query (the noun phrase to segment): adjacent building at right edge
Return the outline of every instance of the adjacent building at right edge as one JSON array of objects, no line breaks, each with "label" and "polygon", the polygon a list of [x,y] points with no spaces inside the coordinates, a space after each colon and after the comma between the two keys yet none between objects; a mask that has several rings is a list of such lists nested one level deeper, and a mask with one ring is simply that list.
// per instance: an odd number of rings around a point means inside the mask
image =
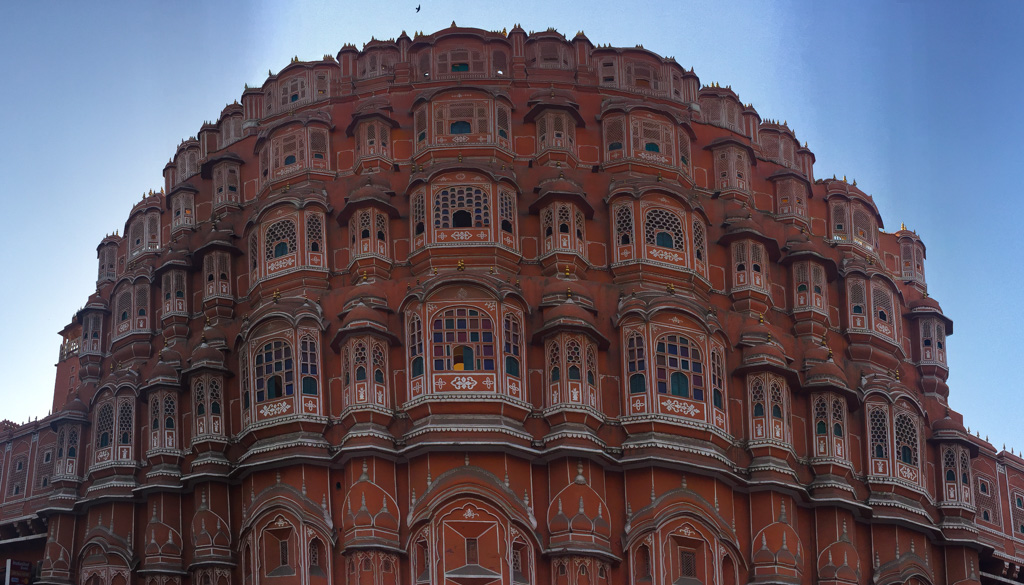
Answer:
[{"label": "adjacent building at right edge", "polygon": [[491,32],[454,26],[433,34],[378,41],[312,62],[292,61],[179,145],[164,171],[164,189],[149,193],[128,212],[123,233],[101,240],[97,289],[64,330],[51,415],[29,423],[0,423],[0,555],[37,562],[38,581],[55,585],[407,584],[514,585],[873,584],[955,585],[1022,582],[1024,558],[1024,461],[969,433],[948,406],[946,340],[953,325],[926,291],[923,242],[907,228],[887,233],[872,198],[847,179],[814,179],[814,156],[785,123],[766,122],[728,87],[700,83],[693,71],[644,49],[595,46],[582,34]]}]

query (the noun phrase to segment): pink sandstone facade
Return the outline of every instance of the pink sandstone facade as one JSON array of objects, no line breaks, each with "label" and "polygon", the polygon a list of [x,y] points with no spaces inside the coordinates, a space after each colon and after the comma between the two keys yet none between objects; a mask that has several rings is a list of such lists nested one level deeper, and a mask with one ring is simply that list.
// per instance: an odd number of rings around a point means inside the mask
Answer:
[{"label": "pink sandstone facade", "polygon": [[946,341],[953,325],[926,291],[923,242],[907,228],[886,232],[873,200],[851,180],[813,176],[814,155],[786,124],[764,120],[728,87],[700,83],[694,72],[644,49],[595,46],[584,36],[456,28],[366,44],[314,62],[293,61],[180,144],[163,170],[164,185],[129,210],[123,231],[99,242],[97,289],[63,331],[51,415],[28,424],[0,426],[0,556],[36,562],[36,582],[57,585],[355,585],[971,584],[1024,582],[1024,460],[968,433],[948,404]]}]

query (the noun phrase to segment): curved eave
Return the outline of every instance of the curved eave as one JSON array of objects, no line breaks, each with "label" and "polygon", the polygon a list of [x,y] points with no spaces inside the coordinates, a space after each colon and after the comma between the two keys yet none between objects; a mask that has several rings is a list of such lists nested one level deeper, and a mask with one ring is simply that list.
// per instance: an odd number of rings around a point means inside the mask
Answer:
[{"label": "curved eave", "polygon": [[738,374],[743,374],[769,371],[778,374],[786,378],[792,385],[799,385],[801,380],[798,372],[790,367],[782,365],[774,361],[764,360],[746,360],[733,371]]},{"label": "curved eave", "polygon": [[622,562],[622,558],[617,556],[605,547],[596,545],[592,543],[562,543],[543,550],[543,554],[547,556],[566,556],[570,555],[596,557],[616,565]]},{"label": "curved eave", "polygon": [[388,341],[392,347],[400,347],[401,343],[398,337],[389,329],[383,324],[368,320],[359,320],[348,324],[340,328],[331,339],[329,345],[336,351],[338,351],[342,342],[350,336],[364,334],[370,334],[382,337]]},{"label": "curved eave", "polygon": [[856,390],[849,387],[844,380],[834,376],[823,376],[811,378],[805,375],[805,380],[800,388],[811,391],[830,391],[842,395],[846,400],[848,408],[851,412],[858,411],[862,400],[861,393]]},{"label": "curved eave", "polygon": [[692,211],[701,215],[706,225],[711,225],[709,218],[700,200],[700,196],[694,191],[677,184],[661,181],[645,181],[640,183],[622,184],[610,190],[609,194],[604,198],[604,202],[609,205],[617,198],[627,196],[637,200],[651,194],[660,194],[674,199]]},{"label": "curved eave", "polygon": [[446,38],[463,36],[462,37],[475,38],[489,44],[494,42],[506,44],[508,49],[512,49],[512,43],[505,35],[476,28],[462,27],[453,26],[436,32],[429,35],[416,36],[412,41],[409,47],[410,52],[414,50],[433,46],[439,41]]},{"label": "curved eave", "polygon": [[176,185],[170,189],[164,199],[167,209],[170,209],[170,200],[173,195],[183,192],[191,192],[194,194],[199,194],[199,189],[187,180]]},{"label": "curved eave", "polygon": [[579,332],[586,334],[594,339],[601,350],[606,350],[610,345],[610,341],[595,327],[590,323],[581,319],[566,317],[558,317],[545,322],[542,327],[534,332],[531,342],[535,344],[541,343],[546,336],[554,332],[568,331]]},{"label": "curved eave", "polygon": [[792,178],[797,180],[804,184],[808,189],[808,198],[813,198],[813,193],[812,184],[805,175],[793,169],[787,167],[776,171],[767,177],[770,182],[787,178]]},{"label": "curved eave", "polygon": [[147,379],[145,383],[139,388],[140,392],[146,392],[158,389],[168,389],[176,391],[181,391],[181,382],[179,378],[161,377]]},{"label": "curved eave", "polygon": [[586,126],[585,120],[579,112],[579,105],[574,102],[559,100],[556,98],[549,99],[531,100],[527,105],[531,105],[530,110],[524,115],[524,123],[532,123],[541,112],[552,109],[564,111],[570,114],[576,122],[576,127],[583,128]]},{"label": "curved eave", "polygon": [[239,237],[233,233],[226,236],[230,239],[215,238],[207,241],[197,247],[193,252],[193,256],[203,256],[210,251],[219,250],[226,251],[235,256],[239,256],[243,254],[242,250],[237,247],[231,240],[235,240]]},{"label": "curved eave", "polygon": [[360,121],[370,119],[379,119],[383,121],[393,129],[400,128],[400,123],[390,117],[386,112],[391,110],[390,106],[366,111],[353,113],[351,122],[345,129],[345,133],[347,137],[354,137],[354,131],[356,126]]},{"label": "curved eave", "polygon": [[75,313],[75,318],[81,323],[81,315],[86,312],[90,312],[95,311],[107,314],[111,313],[109,306],[105,306],[94,302],[88,304],[80,309]]},{"label": "curved eave", "polygon": [[264,144],[273,135],[281,129],[291,126],[299,126],[304,127],[315,124],[324,126],[329,131],[334,131],[334,126],[329,116],[325,113],[317,113],[300,116],[287,116],[271,123],[266,126],[261,130],[253,147],[253,155],[258,155]]},{"label": "curved eave", "polygon": [[972,458],[978,456],[980,450],[979,446],[975,443],[974,438],[964,432],[948,429],[945,429],[937,431],[933,431],[932,436],[927,439],[927,441],[934,444],[945,443],[955,443],[967,448],[970,452]]},{"label": "curved eave", "polygon": [[531,213],[537,213],[545,206],[550,203],[557,201],[563,201],[571,203],[580,207],[583,211],[586,219],[593,219],[595,211],[593,207],[587,199],[585,192],[554,187],[550,188],[538,187],[535,190],[538,194],[537,198],[530,205],[528,209]]},{"label": "curved eave", "polygon": [[757,157],[752,147],[745,141],[740,139],[735,136],[724,136],[715,139],[705,146],[704,150],[712,151],[717,148],[730,145],[734,145],[743,148],[747,151],[752,166],[757,166]]},{"label": "curved eave", "polygon": [[685,124],[689,133],[694,137],[692,128],[689,128],[689,121],[678,112],[668,107],[662,106],[656,103],[634,99],[622,98],[624,99],[616,99],[606,100],[596,118],[599,122],[609,115],[615,113],[628,114],[635,110],[643,110],[667,117],[673,123],[679,125]]},{"label": "curved eave", "polygon": [[192,264],[189,257],[184,254],[180,255],[176,253],[172,255],[169,254],[159,266],[154,269],[153,274],[154,278],[161,276],[164,272],[176,268],[187,270],[192,270]]},{"label": "curved eave", "polygon": [[846,191],[836,188],[828,188],[824,199],[826,203],[835,198],[841,198],[850,201],[857,201],[865,205],[872,212],[874,219],[878,222],[877,226],[880,231],[884,229],[884,225],[882,217],[873,200],[870,196],[857,192]]},{"label": "curved eave", "polygon": [[244,233],[248,233],[251,228],[262,222],[264,216],[272,210],[281,206],[290,205],[296,210],[305,208],[311,205],[319,206],[329,215],[333,210],[329,203],[327,196],[313,191],[305,192],[299,192],[293,191],[286,196],[283,191],[272,195],[274,199],[264,199],[263,205],[253,211],[244,228]]},{"label": "curved eave", "polygon": [[455,91],[473,91],[483,93],[493,99],[503,99],[514,109],[514,103],[509,94],[505,91],[499,88],[478,85],[466,84],[462,84],[453,87],[451,86],[436,88],[424,91],[415,97],[409,115],[413,115],[415,109],[422,103],[432,101],[437,95]]},{"label": "curved eave", "polygon": [[915,320],[926,317],[934,317],[940,319],[945,325],[945,335],[953,335],[953,321],[942,313],[940,310],[930,307],[918,307],[902,314],[904,318]]},{"label": "curved eave", "polygon": [[778,261],[780,264],[787,265],[797,261],[808,260],[813,260],[823,265],[828,275],[828,281],[835,281],[839,276],[839,266],[834,259],[823,255],[813,249],[804,249],[792,250],[788,249],[784,246],[781,250],[783,254]]},{"label": "curved eave", "polygon": [[389,194],[381,192],[382,197],[364,197],[357,200],[353,200],[346,198],[343,207],[338,211],[337,218],[339,225],[344,225],[354,212],[367,207],[373,207],[384,210],[391,219],[399,218],[400,214],[396,207],[393,206],[389,200],[383,198]]},{"label": "curved eave", "polygon": [[212,179],[212,171],[214,166],[223,162],[232,162],[241,165],[245,164],[244,159],[240,156],[231,151],[227,151],[207,159],[200,167],[200,175],[202,179],[208,180]]},{"label": "curved eave", "polygon": [[48,423],[51,430],[56,431],[59,424],[64,423],[76,423],[88,426],[90,423],[90,417],[88,413],[73,411],[60,411],[50,416],[48,422]]},{"label": "curved eave", "polygon": [[782,256],[782,252],[777,240],[751,227],[743,226],[734,229],[728,228],[726,232],[718,239],[717,244],[726,246],[735,241],[751,239],[755,240],[765,245],[769,256],[772,262],[779,262]]},{"label": "curved eave", "polygon": [[182,370],[182,375],[189,375],[202,370],[224,373],[227,377],[233,376],[233,372],[222,362],[217,362],[206,360],[191,364],[189,367]]},{"label": "curved eave", "polygon": [[450,161],[431,165],[428,170],[415,172],[411,175],[406,192],[408,193],[421,183],[429,183],[438,176],[446,173],[458,171],[477,172],[487,175],[494,182],[505,182],[515,187],[517,194],[521,194],[521,189],[516,181],[515,174],[510,165],[505,165],[509,168],[503,169],[494,164],[478,162],[465,162]]}]

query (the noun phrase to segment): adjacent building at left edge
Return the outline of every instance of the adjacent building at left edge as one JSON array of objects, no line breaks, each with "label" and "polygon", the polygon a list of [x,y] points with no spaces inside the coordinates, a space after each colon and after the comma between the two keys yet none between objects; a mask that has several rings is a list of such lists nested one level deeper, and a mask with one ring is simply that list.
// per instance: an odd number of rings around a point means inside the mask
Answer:
[{"label": "adjacent building at left edge", "polygon": [[947,404],[946,338],[953,325],[926,291],[924,244],[912,230],[885,231],[874,201],[851,180],[814,178],[814,155],[786,124],[764,119],[727,86],[700,83],[694,71],[644,49],[595,46],[584,36],[458,28],[351,47],[313,63],[295,60],[179,145],[164,170],[164,187],[146,194],[128,213],[123,230],[99,242],[97,288],[62,332],[51,415],[23,424],[0,422],[0,556],[35,562],[37,582],[59,585],[443,584],[664,585],[771,583],[959,585],[1020,582],[1024,553],[1024,460],[971,434]]}]

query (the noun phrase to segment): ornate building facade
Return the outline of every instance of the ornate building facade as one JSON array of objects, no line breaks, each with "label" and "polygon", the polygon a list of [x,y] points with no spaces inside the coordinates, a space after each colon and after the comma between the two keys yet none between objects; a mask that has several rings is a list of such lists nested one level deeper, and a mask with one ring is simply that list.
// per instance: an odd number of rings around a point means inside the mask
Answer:
[{"label": "ornate building facade", "polygon": [[1021,582],[1024,559],[1024,460],[968,433],[948,406],[946,339],[953,325],[926,291],[924,243],[909,229],[887,232],[872,198],[847,179],[814,177],[814,155],[786,124],[765,120],[726,86],[700,83],[694,72],[642,48],[595,46],[584,36],[456,28],[343,48],[334,58],[289,64],[179,145],[163,171],[164,188],[147,194],[129,212],[123,231],[99,242],[97,289],[63,331],[51,416],[0,428],[0,552],[38,563],[37,582],[58,585],[437,584],[645,585],[779,583],[942,585]]}]

